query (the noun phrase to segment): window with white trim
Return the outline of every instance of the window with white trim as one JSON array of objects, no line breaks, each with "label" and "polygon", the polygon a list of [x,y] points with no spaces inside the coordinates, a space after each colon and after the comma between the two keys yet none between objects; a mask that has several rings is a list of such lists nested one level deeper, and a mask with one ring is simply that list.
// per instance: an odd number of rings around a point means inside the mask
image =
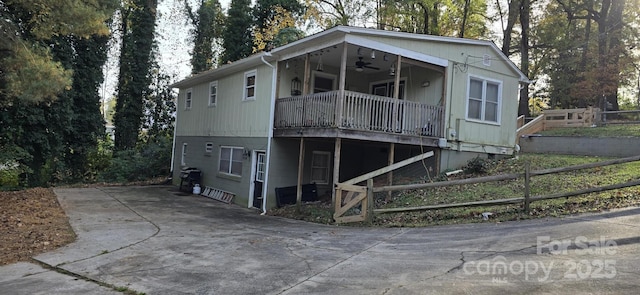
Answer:
[{"label": "window with white trim", "polygon": [[470,76],[469,81],[467,100],[467,107],[466,118],[470,120],[474,120],[492,123],[500,123],[500,111],[502,87],[502,82],[500,81],[486,79]]},{"label": "window with white trim", "polygon": [[242,176],[242,171],[243,157],[244,147],[238,147],[220,146],[219,168],[219,172],[236,176]]},{"label": "window with white trim", "polygon": [[251,70],[253,71],[246,72],[244,75],[244,82],[243,101],[248,100],[255,100],[256,98],[256,75],[257,71],[255,70]]},{"label": "window with white trim", "polygon": [[311,182],[314,182],[318,184],[329,184],[329,172],[331,156],[331,152],[317,151],[313,151],[311,165]]},{"label": "window with white trim", "polygon": [[209,83],[209,99],[208,106],[216,106],[217,102],[217,96],[218,82],[216,81]]},{"label": "window with white trim", "polygon": [[181,160],[181,164],[182,166],[186,166],[186,162],[187,150],[188,145],[187,143],[183,143],[182,147]]},{"label": "window with white trim", "polygon": [[185,93],[185,100],[184,109],[187,110],[191,109],[192,103],[192,89],[187,89]]}]

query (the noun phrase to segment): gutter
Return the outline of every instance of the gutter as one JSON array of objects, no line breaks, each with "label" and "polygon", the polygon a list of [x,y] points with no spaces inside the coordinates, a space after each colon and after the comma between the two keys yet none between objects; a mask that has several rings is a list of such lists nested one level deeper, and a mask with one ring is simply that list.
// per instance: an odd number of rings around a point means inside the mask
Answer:
[{"label": "gutter", "polygon": [[266,153],[265,174],[264,186],[262,192],[263,196],[262,207],[262,211],[261,215],[265,215],[267,211],[266,209],[267,203],[267,197],[270,166],[271,152],[271,145],[273,138],[273,132],[274,124],[276,92],[277,72],[277,59],[276,62],[276,67],[265,60],[264,56],[272,57],[271,52],[265,52],[265,54],[261,56],[261,61],[266,65],[272,68],[272,87],[270,107],[269,123],[267,149]]}]

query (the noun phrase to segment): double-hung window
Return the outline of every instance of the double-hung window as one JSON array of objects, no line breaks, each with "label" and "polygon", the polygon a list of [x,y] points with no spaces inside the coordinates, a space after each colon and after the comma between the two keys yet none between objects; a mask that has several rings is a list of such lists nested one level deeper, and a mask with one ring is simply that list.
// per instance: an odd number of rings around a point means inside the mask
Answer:
[{"label": "double-hung window", "polygon": [[313,151],[312,157],[311,170],[311,181],[320,184],[325,184],[329,183],[329,173],[331,156],[330,152],[317,151]]},{"label": "double-hung window", "polygon": [[467,99],[467,119],[472,120],[485,122],[499,124],[500,120],[500,111],[502,87],[502,81],[491,80],[470,76]]},{"label": "double-hung window", "polygon": [[185,100],[184,109],[187,110],[191,109],[192,105],[192,89],[187,89],[185,93]]},{"label": "double-hung window", "polygon": [[216,106],[217,102],[217,96],[218,82],[216,81],[209,83],[209,99],[208,106]]},{"label": "double-hung window", "polygon": [[250,100],[255,100],[256,98],[256,75],[257,71],[255,70],[251,70],[253,71],[246,72],[244,75],[244,82],[243,101]]},{"label": "double-hung window", "polygon": [[244,147],[237,147],[221,146],[220,150],[219,167],[219,172],[236,176],[242,176],[242,171],[243,157]]}]

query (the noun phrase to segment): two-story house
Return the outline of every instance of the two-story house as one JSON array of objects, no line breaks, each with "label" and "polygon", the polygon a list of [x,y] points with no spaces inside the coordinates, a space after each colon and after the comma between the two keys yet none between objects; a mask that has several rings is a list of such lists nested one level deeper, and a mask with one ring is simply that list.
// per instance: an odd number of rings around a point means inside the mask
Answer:
[{"label": "two-story house", "polygon": [[330,193],[334,184],[422,153],[433,151],[435,155],[422,164],[433,175],[442,170],[458,168],[474,157],[513,154],[516,140],[516,122],[519,86],[529,80],[492,42],[339,26],[267,52],[262,52],[243,59],[185,79],[173,85],[179,92],[175,137],[173,169],[176,180],[182,167],[196,167],[203,172],[202,184],[235,194],[235,203],[265,209],[275,206],[275,188],[295,185],[299,183],[316,183],[321,194]]}]

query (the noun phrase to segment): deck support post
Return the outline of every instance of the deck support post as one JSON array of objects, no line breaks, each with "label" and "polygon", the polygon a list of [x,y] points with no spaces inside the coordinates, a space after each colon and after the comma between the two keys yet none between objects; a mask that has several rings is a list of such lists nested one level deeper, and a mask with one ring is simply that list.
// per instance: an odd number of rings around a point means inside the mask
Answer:
[{"label": "deck support post", "polygon": [[302,184],[304,161],[304,137],[300,138],[299,156],[298,171],[297,180],[296,201],[296,209],[299,213],[300,212],[302,199]]},{"label": "deck support post", "polygon": [[336,196],[336,188],[339,181],[340,162],[341,152],[341,138],[336,138],[334,150],[333,176],[333,180],[332,183],[333,187],[332,194],[332,207],[335,208]]},{"label": "deck support post", "polygon": [[[390,143],[389,149],[388,160],[388,166],[394,164],[395,152],[395,143]],[[389,171],[387,175],[387,182],[389,186],[393,185],[393,171]],[[387,193],[387,200],[391,200],[392,192],[390,191],[388,192]]]}]

